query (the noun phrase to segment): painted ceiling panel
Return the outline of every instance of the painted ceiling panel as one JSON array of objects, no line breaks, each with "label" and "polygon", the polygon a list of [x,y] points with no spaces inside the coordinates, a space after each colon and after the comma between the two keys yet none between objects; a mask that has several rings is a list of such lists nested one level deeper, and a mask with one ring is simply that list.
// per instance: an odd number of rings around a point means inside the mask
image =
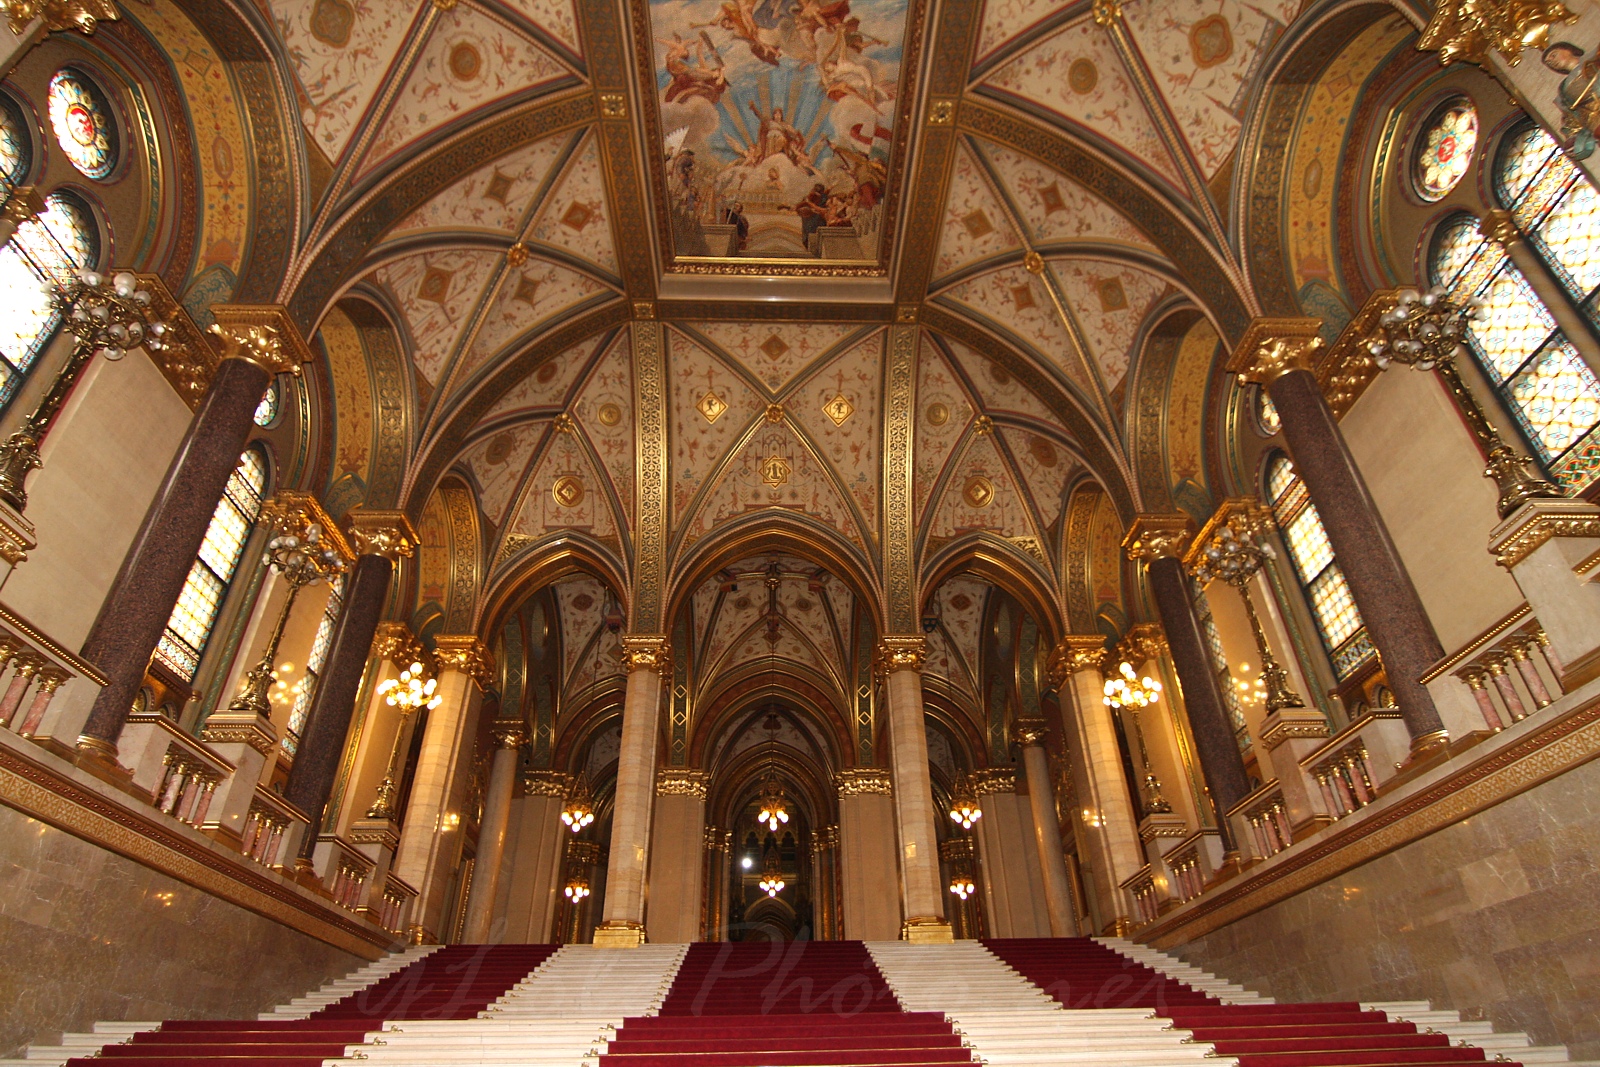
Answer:
[{"label": "painted ceiling panel", "polygon": [[708,351],[676,331],[668,331],[668,376],[670,384],[670,425],[673,515],[681,518],[694,495],[714,471],[717,464],[766,405],[764,400],[730,369]]},{"label": "painted ceiling panel", "polygon": [[916,397],[917,406],[913,452],[915,471],[913,487],[916,521],[920,529],[929,498],[952,452],[976,412],[956,375],[933,343],[924,338],[920,351]]},{"label": "painted ceiling panel", "polygon": [[1031,242],[1036,245],[1067,241],[1085,241],[1126,245],[1143,249],[1154,249],[1148,238],[1123,215],[1071,179],[1025,155],[987,143],[982,143],[984,153],[1005,186],[1017,210],[1017,215],[1029,229]]},{"label": "painted ceiling panel", "polygon": [[583,388],[572,410],[599,456],[621,503],[624,520],[631,526],[633,515],[633,497],[636,474],[632,397],[632,351],[628,333],[624,330],[613,343]]},{"label": "painted ceiling panel", "polygon": [[1002,365],[976,352],[959,342],[949,341],[951,350],[967,373],[985,411],[991,414],[1015,412],[1055,424],[1059,418],[1030,390],[1019,381]]},{"label": "painted ceiling panel", "polygon": [[562,312],[609,289],[588,275],[535,256],[518,267],[507,266],[498,283],[498,288],[468,348],[452,376],[457,388],[509,342]]},{"label": "painted ceiling panel", "polygon": [[555,433],[548,449],[527,483],[516,517],[507,532],[539,537],[556,530],[576,530],[591,534],[603,542],[616,543],[617,527],[611,507],[602,490],[602,483],[576,433]]},{"label": "painted ceiling panel", "polygon": [[1018,337],[1048,362],[1052,362],[1070,379],[1087,392],[1093,390],[1086,371],[1077,357],[1076,348],[1059,315],[1046,285],[1021,266],[1011,266],[979,275],[949,288],[942,296],[958,302]]},{"label": "painted ceiling panel", "polygon": [[694,329],[716,344],[720,350],[733,358],[775,395],[796,375],[860,328],[856,325],[823,323],[716,322],[692,324]]},{"label": "painted ceiling panel", "polygon": [[1249,79],[1262,52],[1272,44],[1301,7],[1300,0],[1268,0],[1248,3],[1232,0],[1134,0],[1123,7],[1127,23],[1200,168],[1208,179],[1222,167],[1236,146],[1250,85]]},{"label": "painted ceiling panel", "polygon": [[413,359],[418,372],[430,387],[436,385],[450,353],[469,320],[486,284],[502,255],[484,250],[425,252],[396,261],[376,271],[374,278],[387,289],[404,317],[414,346]]},{"label": "painted ceiling panel", "polygon": [[946,486],[933,514],[928,536],[937,540],[950,540],[972,531],[988,530],[1006,537],[1029,537],[1037,535],[1015,475],[996,448],[992,435],[973,434],[954,469],[954,476]]},{"label": "painted ceiling panel", "polygon": [[555,588],[560,614],[560,622],[565,676],[570,677],[575,670],[578,659],[589,640],[601,625],[606,589],[594,578],[581,577],[558,583]]},{"label": "painted ceiling panel", "polygon": [[467,175],[399,222],[389,236],[402,236],[428,230],[475,231],[511,235],[521,232],[524,218],[547,174],[572,137],[565,133],[528,144]]},{"label": "painted ceiling panel", "polygon": [[575,694],[595,684],[613,679],[623,674],[619,636],[602,629],[593,642],[580,656],[567,686],[567,693]]},{"label": "painted ceiling panel", "polygon": [[985,79],[984,85],[1048,111],[1061,125],[1083,125],[1121,147],[1177,189],[1183,187],[1178,171],[1109,37],[1088,17],[1061,29],[1030,47]]},{"label": "painted ceiling panel", "polygon": [[528,422],[497,432],[475,446],[468,454],[467,462],[479,486],[479,504],[485,515],[498,527],[504,522],[506,511],[545,423]]},{"label": "painted ceiling panel", "polygon": [[368,174],[409,144],[437,128],[505,96],[537,88],[568,76],[570,71],[519,29],[464,2],[441,12],[413,66],[377,130],[361,164],[360,174]]},{"label": "painted ceiling panel", "polygon": [[583,55],[574,6],[570,0],[506,0],[508,6],[525,16],[576,54]]},{"label": "painted ceiling panel", "polygon": [[491,410],[483,421],[491,422],[514,413],[536,409],[564,406],[566,397],[577,375],[586,364],[601,340],[597,336],[575,346],[546,361],[509,391]]},{"label": "painted ceiling panel", "polygon": [[964,266],[1022,247],[1005,211],[989,186],[981,167],[972,157],[966,145],[958,147],[946,201],[939,249],[933,272],[934,277],[946,276]]},{"label": "painted ceiling panel", "polygon": [[986,0],[984,7],[976,54],[980,62],[994,53],[1009,41],[1024,33],[1044,18],[1054,13],[1060,7],[1059,0]]},{"label": "painted ceiling panel", "polygon": [[330,159],[339,159],[382,82],[407,31],[420,10],[431,6],[423,0],[389,0],[385,2],[356,4],[314,0],[271,0],[269,8],[294,72],[302,122],[311,141]]},{"label": "painted ceiling panel", "polygon": [[930,676],[940,678],[959,691],[975,697],[974,689],[958,654],[953,651],[944,634],[937,630],[926,635],[927,645],[923,673],[925,677]]},{"label": "painted ceiling panel", "polygon": [[1000,431],[1022,476],[1023,483],[1044,523],[1049,526],[1060,516],[1065,505],[1067,487],[1077,468],[1073,458],[1058,441],[1044,435],[1016,427],[1006,427]]},{"label": "painted ceiling panel", "polygon": [[[766,592],[757,578],[747,577],[736,583],[740,588],[729,590],[716,614],[710,638],[705,647],[705,656],[700,666],[701,678],[706,677],[708,672],[719,669],[723,658],[762,614],[766,603]],[[714,578],[706,584],[713,589],[720,588],[720,579]],[[743,570],[741,566],[729,570]]]},{"label": "painted ceiling panel", "polygon": [[837,358],[789,395],[785,409],[811,436],[856,501],[870,530],[877,531],[878,488],[881,477],[879,457],[882,436],[879,399],[885,333],[878,333]]},{"label": "painted ceiling panel", "polygon": [[1141,270],[1115,262],[1071,259],[1050,261],[1049,266],[1097,361],[1106,388],[1112,391],[1125,376],[1138,329],[1151,305],[1168,288],[1165,280]]},{"label": "painted ceiling panel", "polygon": [[786,623],[794,628],[824,659],[828,669],[842,683],[847,676],[842,654],[834,637],[832,622],[819,590],[812,590],[807,579],[799,577],[786,577],[779,585],[779,609]]},{"label": "painted ceiling panel", "polygon": [[550,196],[546,198],[530,234],[532,240],[565,249],[614,276],[618,270],[596,137],[591,133],[569,164]]}]

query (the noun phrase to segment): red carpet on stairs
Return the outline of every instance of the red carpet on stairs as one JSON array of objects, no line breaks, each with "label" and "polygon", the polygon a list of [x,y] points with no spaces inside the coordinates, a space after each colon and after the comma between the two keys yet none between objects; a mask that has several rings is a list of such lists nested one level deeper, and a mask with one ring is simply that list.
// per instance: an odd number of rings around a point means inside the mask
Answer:
[{"label": "red carpet on stairs", "polygon": [[875,1065],[914,1067],[975,1062],[940,1014],[902,1012],[864,945],[858,942],[799,942],[783,944],[692,944],[658,1017],[627,1019],[601,1059],[603,1067],[868,1067]]},{"label": "red carpet on stairs", "polygon": [[1242,1067],[1400,1067],[1486,1062],[1487,1056],[1478,1048],[1452,1047],[1446,1034],[1420,1033],[1413,1023],[1390,1021],[1382,1012],[1364,1011],[1354,1002],[1224,1005],[1215,998],[1192,989],[1087,938],[1066,939],[986,939],[982,943],[1014,969],[1070,1009],[1147,1007],[1179,1028],[1191,1030],[1195,1041],[1212,1042],[1220,1056],[1237,1058]]},{"label": "red carpet on stairs", "polygon": [[128,1067],[208,1067],[225,1058],[228,1067],[319,1067],[325,1058],[343,1056],[347,1045],[359,1044],[386,1020],[473,1018],[556,951],[556,945],[447,946],[303,1020],[195,1021],[166,1022],[157,1030],[137,1034],[129,1043],[105,1047],[97,1059],[71,1059],[68,1067],[91,1067],[110,1059]]}]

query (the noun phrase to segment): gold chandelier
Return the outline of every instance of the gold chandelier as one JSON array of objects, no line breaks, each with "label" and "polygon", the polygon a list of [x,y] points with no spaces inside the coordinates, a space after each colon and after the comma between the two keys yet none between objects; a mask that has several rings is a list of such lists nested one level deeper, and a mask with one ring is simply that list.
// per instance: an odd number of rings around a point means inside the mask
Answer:
[{"label": "gold chandelier", "polygon": [[442,701],[442,695],[437,694],[437,678],[424,678],[425,672],[422,662],[413,662],[409,667],[402,671],[398,677],[386,680],[377,687],[378,694],[383,695],[387,704],[400,709],[403,714],[410,714],[421,708],[431,711],[437,708]]},{"label": "gold chandelier", "polygon": [[578,903],[592,893],[587,878],[581,874],[575,874],[569,880],[564,889],[565,896],[574,904]]},{"label": "gold chandelier", "polygon": [[775,848],[767,853],[763,876],[758,885],[770,898],[775,897],[784,889],[786,884],[782,877],[777,850]]},{"label": "gold chandelier", "polygon": [[1142,709],[1158,702],[1162,688],[1161,683],[1147,676],[1141,678],[1128,661],[1123,661],[1118,668],[1118,673],[1104,683],[1104,705],[1116,709]]},{"label": "gold chandelier", "polygon": [[767,826],[768,830],[775,833],[781,824],[788,824],[790,816],[787,810],[785,797],[774,770],[769,769],[769,773],[764,785],[759,799],[758,822]]},{"label": "gold chandelier", "polygon": [[957,780],[951,800],[950,817],[964,829],[970,829],[983,814],[969,777],[963,776]]},{"label": "gold chandelier", "polygon": [[950,892],[965,902],[976,890],[976,886],[971,877],[958,871],[952,878],[949,888]]},{"label": "gold chandelier", "polygon": [[[575,835],[593,823],[595,816],[589,790],[584,776],[580,774],[575,779],[572,790],[565,802],[560,815],[562,821]],[[587,885],[583,889],[587,895]]]}]

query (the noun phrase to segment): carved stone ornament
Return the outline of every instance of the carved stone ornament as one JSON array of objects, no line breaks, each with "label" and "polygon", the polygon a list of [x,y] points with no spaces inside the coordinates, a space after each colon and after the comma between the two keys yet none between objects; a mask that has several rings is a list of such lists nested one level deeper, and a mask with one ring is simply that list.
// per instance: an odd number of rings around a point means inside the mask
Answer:
[{"label": "carved stone ornament", "polygon": [[31,22],[41,17],[48,32],[75,30],[92,35],[99,21],[120,19],[113,0],[0,0],[14,35],[22,36]]},{"label": "carved stone ornament", "polygon": [[200,738],[210,744],[242,743],[265,756],[269,756],[276,750],[278,738],[269,720],[257,715],[234,715],[227,712],[222,712],[210,716]]},{"label": "carved stone ornament", "polygon": [[1570,500],[1541,500],[1530,502],[1493,530],[1490,536],[1489,549],[1503,568],[1513,569],[1553,538],[1600,538],[1600,509],[1584,501]]},{"label": "carved stone ornament", "polygon": [[516,749],[527,743],[530,737],[526,722],[519,719],[495,720],[491,726],[491,734],[500,748]]},{"label": "carved stone ornament", "polygon": [[216,321],[210,330],[223,358],[242,358],[255,363],[271,373],[299,373],[300,367],[313,359],[310,349],[284,307],[280,305],[246,305],[218,304],[210,307]]},{"label": "carved stone ornament", "polygon": [[372,510],[357,508],[349,513],[346,520],[349,540],[356,555],[379,555],[394,561],[413,556],[420,539],[404,512]]},{"label": "carved stone ornament", "polygon": [[874,665],[879,674],[884,674],[902,670],[922,671],[926,656],[927,643],[925,637],[919,635],[883,637],[879,642]]},{"label": "carved stone ornament", "polygon": [[889,771],[883,769],[867,768],[859,768],[836,772],[834,780],[840,798],[861,795],[892,795],[892,781]]},{"label": "carved stone ornament", "polygon": [[558,798],[565,798],[570,790],[572,777],[565,772],[545,769],[525,770],[522,775],[524,795]]},{"label": "carved stone ornament", "polygon": [[388,660],[403,669],[416,662],[421,662],[426,666],[431,666],[431,658],[413,635],[407,624],[397,621],[385,621],[378,624],[371,648],[371,655]]},{"label": "carved stone ornament", "polygon": [[1194,533],[1193,519],[1184,514],[1159,515],[1151,514],[1137,516],[1121,544],[1127,559],[1149,562],[1164,557],[1182,559]]},{"label": "carved stone ornament", "polygon": [[654,670],[664,677],[671,677],[671,652],[667,637],[660,635],[629,635],[621,638],[623,663],[626,671],[645,669]]},{"label": "carved stone ornament", "polygon": [[704,801],[707,797],[709,773],[701,770],[663,769],[657,772],[656,785],[656,795],[661,796],[687,796]]},{"label": "carved stone ornament", "polygon": [[1059,690],[1070,676],[1084,670],[1101,670],[1106,657],[1105,637],[1096,635],[1066,635],[1052,650],[1047,661],[1047,679],[1052,687]]},{"label": "carved stone ornament", "polygon": [[1012,740],[1020,746],[1025,747],[1042,745],[1048,734],[1048,723],[1042,718],[1020,718],[1013,723],[1011,734]]},{"label": "carved stone ornament", "polygon": [[1259,318],[1253,320],[1235,349],[1227,365],[1227,371],[1238,375],[1242,381],[1268,385],[1284,374],[1297,369],[1316,373],[1318,356],[1323,345],[1319,332],[1322,325],[1322,319],[1307,317]]},{"label": "carved stone ornament", "polygon": [[1441,65],[1447,66],[1456,61],[1472,62],[1489,70],[1488,53],[1492,50],[1500,52],[1509,66],[1517,65],[1525,48],[1541,50],[1547,45],[1549,28],[1558,23],[1576,22],[1579,16],[1571,11],[1559,0],[1440,0],[1416,46],[1419,51],[1438,51]]},{"label": "carved stone ornament", "polygon": [[990,795],[1015,793],[1017,785],[1016,772],[1012,767],[991,767],[977,770],[971,773],[970,778],[975,794],[980,797]]},{"label": "carved stone ornament", "polygon": [[470,675],[480,689],[487,689],[493,678],[494,661],[491,651],[474,635],[441,635],[435,639],[435,656],[440,672],[451,670]]}]

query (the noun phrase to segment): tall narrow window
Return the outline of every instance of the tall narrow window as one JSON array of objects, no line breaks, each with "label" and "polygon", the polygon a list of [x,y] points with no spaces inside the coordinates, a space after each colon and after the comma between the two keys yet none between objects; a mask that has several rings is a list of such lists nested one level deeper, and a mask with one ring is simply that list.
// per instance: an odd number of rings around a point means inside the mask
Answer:
[{"label": "tall narrow window", "polygon": [[99,234],[87,205],[74,193],[58,190],[46,198],[46,210],[35,220],[24,222],[0,253],[0,407],[10,400],[36,358],[54,334],[61,319],[44,287],[49,282],[62,282],[73,269],[93,266],[99,257]]},{"label": "tall narrow window", "polygon": [[342,607],[343,577],[333,581],[327,604],[319,623],[307,661],[305,674],[299,685],[287,724],[283,747],[292,757],[297,750],[318,688]]},{"label": "tall narrow window", "polygon": [[1339,679],[1344,679],[1375,653],[1342,571],[1336,562],[1324,526],[1304,484],[1287,458],[1279,454],[1270,461],[1266,475],[1268,498],[1287,547],[1296,575],[1310,604],[1320,635]]},{"label": "tall narrow window", "polygon": [[254,448],[245,452],[230,479],[213,515],[200,550],[157,647],[156,657],[185,682],[193,682],[229,587],[235,575],[247,541],[260,512],[267,479],[267,463],[263,452]]},{"label": "tall narrow window", "polygon": [[1191,598],[1196,615],[1206,640],[1218,688],[1241,750],[1249,747],[1250,740],[1243,710],[1228,663],[1225,649],[1208,598],[1200,584],[1190,579]]}]

